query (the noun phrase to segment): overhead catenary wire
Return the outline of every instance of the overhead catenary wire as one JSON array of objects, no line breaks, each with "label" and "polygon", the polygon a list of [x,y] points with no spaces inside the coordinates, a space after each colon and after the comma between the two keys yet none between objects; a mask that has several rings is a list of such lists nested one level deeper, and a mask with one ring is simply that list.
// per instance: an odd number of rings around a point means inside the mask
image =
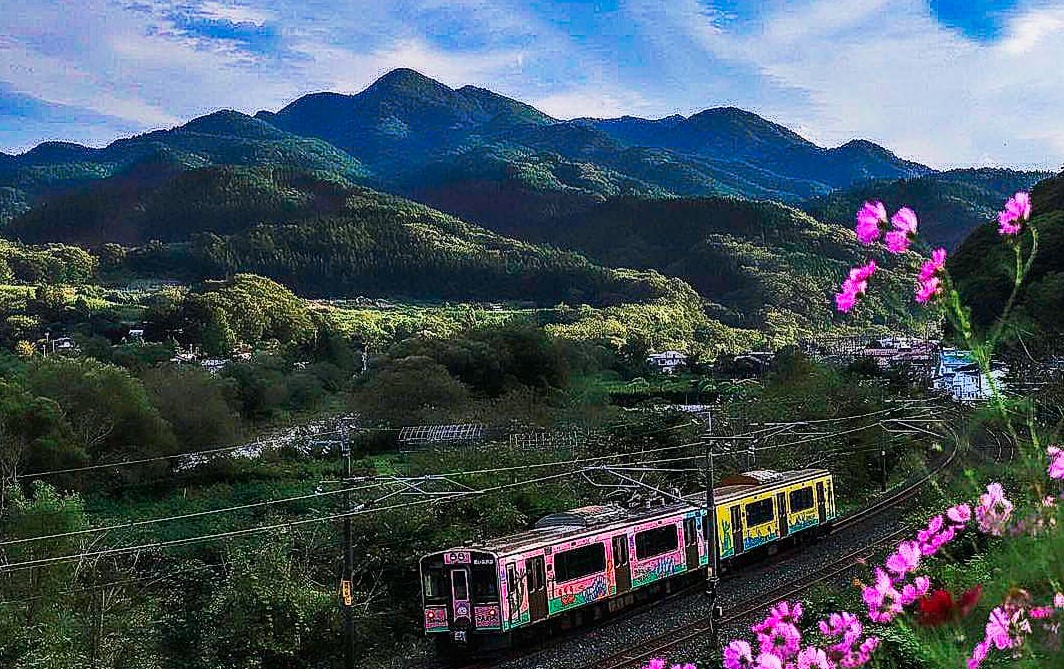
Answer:
[{"label": "overhead catenary wire", "polygon": [[460,491],[446,494],[440,497],[371,508],[357,507],[352,510],[321,516],[297,519],[271,524],[216,533],[128,546],[124,546],[72,554],[27,560],[12,563],[0,564],[0,572],[10,571],[104,556],[213,541],[279,530],[284,530],[313,523],[327,522],[340,519],[405,508],[428,505],[459,498],[483,495],[501,490],[530,485],[558,479],[571,477],[573,472],[563,472],[541,477],[472,491]]}]

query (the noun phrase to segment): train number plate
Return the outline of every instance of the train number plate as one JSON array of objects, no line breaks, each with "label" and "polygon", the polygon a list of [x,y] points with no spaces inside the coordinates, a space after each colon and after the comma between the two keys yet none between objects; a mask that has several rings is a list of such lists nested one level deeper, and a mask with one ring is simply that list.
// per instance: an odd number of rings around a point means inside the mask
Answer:
[{"label": "train number plate", "polygon": [[452,634],[454,634],[454,642],[467,643],[467,631],[456,631]]}]

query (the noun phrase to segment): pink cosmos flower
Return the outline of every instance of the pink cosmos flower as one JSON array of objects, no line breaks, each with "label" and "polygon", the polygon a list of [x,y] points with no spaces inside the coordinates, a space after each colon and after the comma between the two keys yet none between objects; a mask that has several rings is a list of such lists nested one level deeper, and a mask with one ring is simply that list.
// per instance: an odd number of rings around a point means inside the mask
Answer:
[{"label": "pink cosmos flower", "polygon": [[989,644],[985,639],[974,646],[972,656],[967,661],[967,669],[978,669],[987,656],[989,648]]},{"label": "pink cosmos flower", "polygon": [[954,523],[960,525],[966,524],[971,519],[971,507],[966,502],[958,505],[954,506],[947,510],[947,518]]},{"label": "pink cosmos flower", "polygon": [[1054,479],[1064,479],[1064,451],[1056,446],[1048,446],[1047,453],[1051,459],[1048,469],[1048,475]]},{"label": "pink cosmos flower", "polygon": [[930,584],[929,578],[925,576],[919,576],[914,579],[913,583],[909,584],[905,584],[900,592],[900,596],[897,603],[902,607],[910,605],[927,594]]},{"label": "pink cosmos flower", "polygon": [[856,302],[857,296],[864,293],[867,287],[867,282],[877,269],[875,262],[870,260],[867,264],[852,268],[847,279],[843,282],[840,293],[836,294],[836,302],[837,310],[841,312],[848,312]]},{"label": "pink cosmos flower", "polygon": [[1023,227],[1019,221],[1029,220],[1031,213],[1031,205],[1029,192],[1019,191],[1005,203],[1005,209],[998,214],[999,234],[1009,236],[1018,235]]},{"label": "pink cosmos flower", "polygon": [[767,630],[757,633],[760,652],[771,654],[781,658],[789,657],[797,652],[801,642],[801,634],[797,628],[790,623],[780,621]]},{"label": "pink cosmos flower", "polygon": [[921,304],[925,304],[941,292],[942,286],[941,280],[937,277],[932,277],[930,280],[920,285],[917,290],[915,296],[915,300]]},{"label": "pink cosmos flower", "polygon": [[885,241],[888,249],[891,253],[898,254],[908,250],[911,239],[916,234],[918,222],[915,212],[908,207],[904,207],[893,215],[890,221],[894,229],[885,235]]},{"label": "pink cosmos flower", "polygon": [[758,655],[756,669],[785,669],[781,659],[775,655],[764,653]]},{"label": "pink cosmos flower", "polygon": [[998,483],[993,483],[987,486],[987,492],[979,497],[979,503],[975,510],[975,517],[981,531],[996,536],[1001,536],[1014,507],[1012,503],[1005,497],[1003,487]]},{"label": "pink cosmos flower", "polygon": [[797,656],[797,669],[834,669],[833,663],[828,659],[827,655],[823,649],[810,646],[803,649]]},{"label": "pink cosmos flower", "polygon": [[1013,627],[1017,624],[1022,613],[1018,611],[1010,613],[1001,607],[997,607],[991,611],[986,627],[986,640],[991,643],[999,650],[1012,648],[1018,644],[1020,640],[1013,632]]},{"label": "pink cosmos flower", "polygon": [[941,292],[942,284],[939,274],[945,267],[946,251],[943,247],[932,251],[931,259],[923,262],[917,277],[918,287],[916,294],[916,301],[922,304],[927,303],[933,297]]},{"label": "pink cosmos flower", "polygon": [[1054,597],[1054,606],[1059,609],[1064,609],[1064,593],[1056,593]]},{"label": "pink cosmos flower", "polygon": [[876,201],[874,202],[865,202],[861,209],[857,212],[855,231],[859,240],[862,244],[869,245],[880,237],[880,225],[887,222],[887,212],[882,202]]},{"label": "pink cosmos flower", "polygon": [[646,666],[646,669],[664,669],[666,665],[666,661],[661,658],[655,658],[650,660]]},{"label": "pink cosmos flower", "polygon": [[750,644],[745,641],[736,639],[730,642],[724,650],[723,657],[725,669],[749,669],[754,667],[754,660]]},{"label": "pink cosmos flower", "polygon": [[918,544],[914,541],[905,541],[898,545],[897,551],[890,555],[885,562],[887,569],[900,577],[915,570],[920,563],[921,552]]}]

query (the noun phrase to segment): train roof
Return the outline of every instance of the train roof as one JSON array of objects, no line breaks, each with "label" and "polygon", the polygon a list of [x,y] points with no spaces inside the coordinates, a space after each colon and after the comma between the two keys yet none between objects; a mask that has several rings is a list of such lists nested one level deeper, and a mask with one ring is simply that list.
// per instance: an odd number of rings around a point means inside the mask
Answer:
[{"label": "train roof", "polygon": [[[683,500],[660,506],[626,509],[616,505],[587,506],[547,515],[540,519],[532,529],[483,542],[476,542],[461,549],[488,552],[501,556],[534,548],[545,543],[554,544],[611,529],[618,529],[636,523],[650,521],[704,508],[705,496],[704,491],[684,496]],[[737,500],[762,487],[771,489],[829,475],[826,469],[808,469],[788,472],[756,471],[725,477],[714,490],[715,503],[719,505]]]}]

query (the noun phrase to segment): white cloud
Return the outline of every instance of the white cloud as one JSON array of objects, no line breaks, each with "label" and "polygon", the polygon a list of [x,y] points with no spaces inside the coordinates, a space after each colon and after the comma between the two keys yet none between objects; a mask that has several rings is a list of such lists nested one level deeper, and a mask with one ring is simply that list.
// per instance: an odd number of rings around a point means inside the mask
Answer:
[{"label": "white cloud", "polygon": [[203,19],[228,22],[234,24],[249,24],[262,27],[275,16],[270,12],[244,5],[226,3],[209,0],[195,8],[194,15]]}]

